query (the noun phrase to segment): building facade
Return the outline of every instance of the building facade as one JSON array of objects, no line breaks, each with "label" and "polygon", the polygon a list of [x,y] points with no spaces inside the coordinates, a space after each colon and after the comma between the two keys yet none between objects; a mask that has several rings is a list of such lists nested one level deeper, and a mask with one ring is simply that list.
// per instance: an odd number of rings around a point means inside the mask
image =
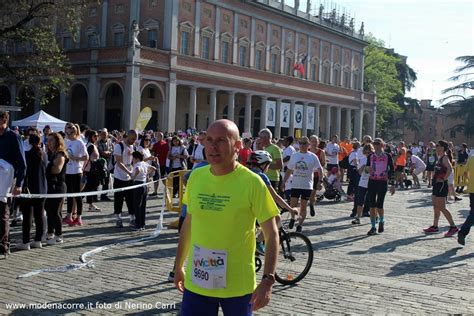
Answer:
[{"label": "building facade", "polygon": [[[263,127],[269,127],[276,136],[317,134],[327,138],[334,134],[360,138],[364,134],[375,135],[376,96],[363,90],[364,49],[363,29],[356,33],[352,21],[350,27],[321,8],[318,14],[312,14],[309,9],[304,12],[281,1],[269,0],[102,0],[102,5],[91,8],[86,14],[81,28],[77,31],[78,41],[74,42],[71,34],[58,28],[58,37],[71,63],[75,79],[68,93],[57,93],[48,105],[40,106],[35,87],[19,87],[13,83],[0,87],[0,99],[10,105],[22,107],[22,111],[16,114],[17,118],[24,117],[40,109],[66,120],[86,123],[93,128],[132,129],[142,108],[150,107],[153,113],[149,127],[165,131],[192,129],[205,129],[214,119],[227,118],[236,122],[241,132],[254,134]],[[294,65],[303,65],[304,71],[296,71]]]},{"label": "building facade", "polygon": [[421,124],[421,128],[419,132],[411,130],[405,127],[403,135],[406,142],[415,143],[426,144],[430,141],[437,141],[441,139],[445,139],[452,142],[457,146],[463,143],[467,144],[469,148],[474,147],[474,139],[471,137],[467,137],[462,131],[458,131],[456,127],[460,124],[464,124],[465,118],[454,118],[450,115],[453,110],[449,108],[435,107],[431,104],[432,100],[425,99],[420,101],[422,112],[418,114],[418,118]]}]

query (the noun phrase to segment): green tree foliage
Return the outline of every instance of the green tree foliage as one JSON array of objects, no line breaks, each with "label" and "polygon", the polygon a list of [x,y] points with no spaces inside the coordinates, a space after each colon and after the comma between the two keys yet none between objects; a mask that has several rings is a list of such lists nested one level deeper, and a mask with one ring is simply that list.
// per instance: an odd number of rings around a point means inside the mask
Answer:
[{"label": "green tree foliage", "polygon": [[474,56],[461,56],[456,58],[455,60],[464,64],[455,69],[455,75],[449,79],[457,84],[442,91],[445,94],[449,95],[442,100],[442,106],[446,109],[451,109],[452,111],[451,116],[457,118],[463,118],[464,122],[453,127],[455,130],[464,132],[466,136],[474,136],[474,60]]},{"label": "green tree foliage", "polygon": [[375,91],[377,96],[377,133],[383,137],[387,137],[392,123],[392,117],[403,112],[400,106],[395,99],[397,95],[403,94],[402,84],[398,78],[397,65],[399,58],[390,55],[384,47],[383,41],[377,40],[370,34],[365,38],[370,44],[365,48],[364,89],[367,91]]},{"label": "green tree foliage", "polygon": [[56,35],[64,30],[68,30],[73,37],[77,34],[77,30],[81,22],[81,17],[86,8],[93,3],[97,3],[97,0],[17,0],[13,1],[0,1],[0,82],[15,82],[20,85],[38,86],[42,91],[42,95],[47,95],[50,87],[55,86],[62,90],[68,87],[72,79],[70,68],[67,64],[67,60],[59,45]]}]

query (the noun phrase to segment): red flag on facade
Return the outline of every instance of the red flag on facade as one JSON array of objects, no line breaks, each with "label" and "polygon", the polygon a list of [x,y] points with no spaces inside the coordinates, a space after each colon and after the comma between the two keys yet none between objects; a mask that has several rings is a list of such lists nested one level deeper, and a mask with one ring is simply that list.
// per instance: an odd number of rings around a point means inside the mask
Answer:
[{"label": "red flag on facade", "polygon": [[302,60],[295,63],[293,67],[293,69],[298,71],[301,75],[302,78],[304,78],[304,71],[305,73],[304,63],[305,63],[307,59],[307,55],[305,55]]}]

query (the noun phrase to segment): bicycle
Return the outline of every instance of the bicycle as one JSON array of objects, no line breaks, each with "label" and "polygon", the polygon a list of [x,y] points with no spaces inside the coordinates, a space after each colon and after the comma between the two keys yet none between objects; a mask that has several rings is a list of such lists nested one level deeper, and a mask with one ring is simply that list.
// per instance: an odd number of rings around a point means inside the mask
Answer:
[{"label": "bicycle", "polygon": [[[280,245],[279,252],[279,258],[277,264],[275,276],[275,280],[282,285],[293,285],[302,280],[308,273],[313,263],[314,255],[312,245],[308,237],[301,233],[297,232],[289,232],[280,224],[279,231],[279,241]],[[262,268],[262,259],[259,257],[265,254],[257,251],[255,258],[256,273]]]}]

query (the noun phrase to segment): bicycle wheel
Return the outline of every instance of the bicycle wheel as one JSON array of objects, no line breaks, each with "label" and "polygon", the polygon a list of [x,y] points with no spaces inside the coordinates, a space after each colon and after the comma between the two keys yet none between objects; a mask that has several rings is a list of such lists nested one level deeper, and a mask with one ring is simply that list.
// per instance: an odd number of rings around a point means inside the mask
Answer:
[{"label": "bicycle wheel", "polygon": [[313,249],[310,240],[304,234],[297,232],[291,232],[280,235],[281,240],[280,243],[280,252],[277,264],[275,278],[278,283],[285,285],[290,285],[295,284],[303,279],[309,271],[313,262]]}]

